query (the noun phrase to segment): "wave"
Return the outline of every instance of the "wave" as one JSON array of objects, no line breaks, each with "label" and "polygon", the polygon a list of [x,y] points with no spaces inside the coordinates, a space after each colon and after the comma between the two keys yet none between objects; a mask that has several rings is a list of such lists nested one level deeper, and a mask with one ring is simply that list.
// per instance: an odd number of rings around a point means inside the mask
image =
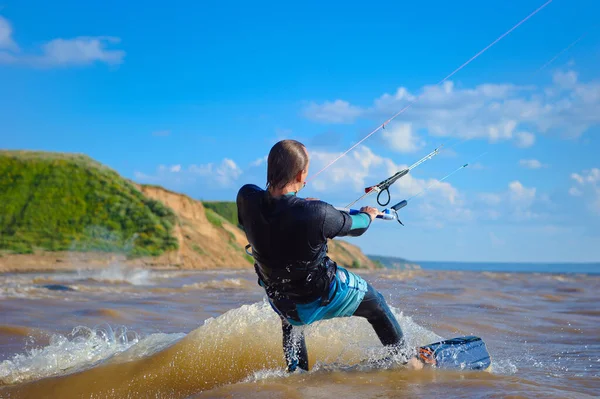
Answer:
[{"label": "wave", "polygon": [[192,284],[184,285],[182,288],[186,290],[191,289],[215,289],[219,290],[236,289],[243,289],[247,290],[252,289],[259,286],[254,282],[250,282],[249,280],[238,278],[229,278],[221,280],[211,280],[207,282],[201,282]]},{"label": "wave", "polygon": [[[83,328],[71,337],[58,337],[48,346],[3,362],[0,367],[1,380],[5,383],[31,382],[2,388],[13,397],[39,397],[51,389],[55,397],[146,397],[150,391],[153,396],[185,397],[214,387],[242,381],[261,371],[279,373],[285,368],[281,343],[281,322],[268,303],[266,301],[233,309],[218,317],[207,319],[203,325],[186,335],[180,334],[153,335],[142,340],[137,334],[127,334],[126,330],[109,334],[104,327],[96,330]],[[351,365],[380,354],[382,347],[372,328],[364,318],[353,317],[323,321],[304,327],[305,331],[311,367],[321,364],[340,364]],[[436,341],[442,338],[394,310],[410,346],[416,346]],[[56,378],[31,381],[52,375]]]},{"label": "wave", "polygon": [[[109,359],[117,354],[125,351],[133,346],[137,347],[135,352],[143,355],[161,348],[156,341],[156,337],[152,336],[141,340],[137,333],[129,330],[125,327],[119,327],[114,330],[108,325],[103,325],[92,328],[80,326],[73,329],[71,333],[66,335],[56,334],[52,335],[47,346],[39,348],[33,348],[0,363],[0,384],[11,384],[84,370]],[[182,336],[168,335],[169,342]]]},{"label": "wave", "polygon": [[151,278],[151,271],[146,269],[125,267],[118,264],[114,264],[106,268],[95,270],[78,270],[77,274],[78,280],[90,280],[105,283],[123,283],[136,286],[145,285],[152,285],[154,284]]}]

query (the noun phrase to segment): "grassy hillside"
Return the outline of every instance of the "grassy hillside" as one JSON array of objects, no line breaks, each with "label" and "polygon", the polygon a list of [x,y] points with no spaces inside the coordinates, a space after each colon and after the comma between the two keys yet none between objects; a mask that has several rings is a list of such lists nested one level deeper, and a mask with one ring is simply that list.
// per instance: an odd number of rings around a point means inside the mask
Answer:
[{"label": "grassy hillside", "polygon": [[83,155],[76,155],[21,151],[0,151],[0,250],[16,253],[31,253],[37,249],[52,251],[77,250],[126,251],[130,256],[159,255],[164,252],[178,247],[178,241],[172,234],[175,215],[171,210],[160,203],[145,196],[131,184],[110,169]]},{"label": "grassy hillside", "polygon": [[[123,178],[114,171],[83,155],[22,151],[0,151],[0,270],[47,270],[77,268],[84,264],[104,265],[120,253],[128,256],[127,263],[155,267],[179,267],[188,269],[233,268],[250,268],[254,260],[243,251],[247,241],[244,232],[238,228],[237,208],[234,202],[201,202],[158,186],[138,185]],[[328,254],[340,264],[348,267],[375,268],[373,262],[361,252],[359,248],[343,241],[330,241]],[[72,251],[79,251],[86,261],[73,260]]]},{"label": "grassy hillside", "polygon": [[419,266],[406,259],[397,257],[382,256],[374,255],[368,255],[369,258],[379,267],[391,269],[408,269],[417,267],[418,269]]},{"label": "grassy hillside", "polygon": [[235,226],[239,225],[238,215],[237,214],[237,206],[235,202],[221,201],[201,201],[206,208],[211,210],[227,220],[228,221]]}]

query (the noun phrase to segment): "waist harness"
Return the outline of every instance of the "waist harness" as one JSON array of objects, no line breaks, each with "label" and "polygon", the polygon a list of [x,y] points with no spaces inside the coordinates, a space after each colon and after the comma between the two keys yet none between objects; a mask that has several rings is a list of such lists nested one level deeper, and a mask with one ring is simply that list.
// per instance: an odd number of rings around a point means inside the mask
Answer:
[{"label": "waist harness", "polygon": [[[258,276],[258,283],[265,288],[267,295],[273,300],[285,299],[295,303],[309,303],[319,298],[323,306],[330,303],[329,292],[334,281],[337,270],[337,264],[326,255],[327,251],[326,246],[316,259],[311,261],[288,261],[266,260],[257,252],[253,249],[252,255],[255,260],[255,271]],[[249,244],[246,249],[250,248]]]}]

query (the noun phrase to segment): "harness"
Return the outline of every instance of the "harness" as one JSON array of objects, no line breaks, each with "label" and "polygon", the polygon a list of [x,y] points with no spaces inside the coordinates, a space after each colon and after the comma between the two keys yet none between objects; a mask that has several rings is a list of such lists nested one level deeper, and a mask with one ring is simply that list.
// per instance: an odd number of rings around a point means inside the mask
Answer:
[{"label": "harness", "polygon": [[263,257],[252,247],[252,253],[247,251],[252,246],[248,244],[245,251],[255,259],[255,271],[258,276],[258,284],[264,288],[269,298],[275,301],[283,300],[300,304],[309,303],[321,297],[321,306],[325,306],[330,303],[329,292],[334,283],[338,265],[327,256],[327,246],[320,252],[317,258],[311,261],[299,261],[267,260]]}]

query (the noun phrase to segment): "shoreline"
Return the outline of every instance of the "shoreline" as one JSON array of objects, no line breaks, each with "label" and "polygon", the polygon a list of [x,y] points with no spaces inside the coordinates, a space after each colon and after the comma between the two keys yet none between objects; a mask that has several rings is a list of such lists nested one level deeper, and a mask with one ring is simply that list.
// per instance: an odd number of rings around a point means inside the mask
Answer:
[{"label": "shoreline", "polygon": [[128,260],[123,254],[94,252],[42,252],[34,254],[0,254],[0,274],[9,273],[48,272],[62,271],[95,270],[117,265],[155,270],[217,270],[221,269],[242,270],[247,269],[251,271],[252,267],[249,263],[242,265],[230,265],[226,267],[216,264],[205,264],[191,265],[187,262],[180,263],[176,262],[176,254],[167,253],[157,257],[142,257]]}]

